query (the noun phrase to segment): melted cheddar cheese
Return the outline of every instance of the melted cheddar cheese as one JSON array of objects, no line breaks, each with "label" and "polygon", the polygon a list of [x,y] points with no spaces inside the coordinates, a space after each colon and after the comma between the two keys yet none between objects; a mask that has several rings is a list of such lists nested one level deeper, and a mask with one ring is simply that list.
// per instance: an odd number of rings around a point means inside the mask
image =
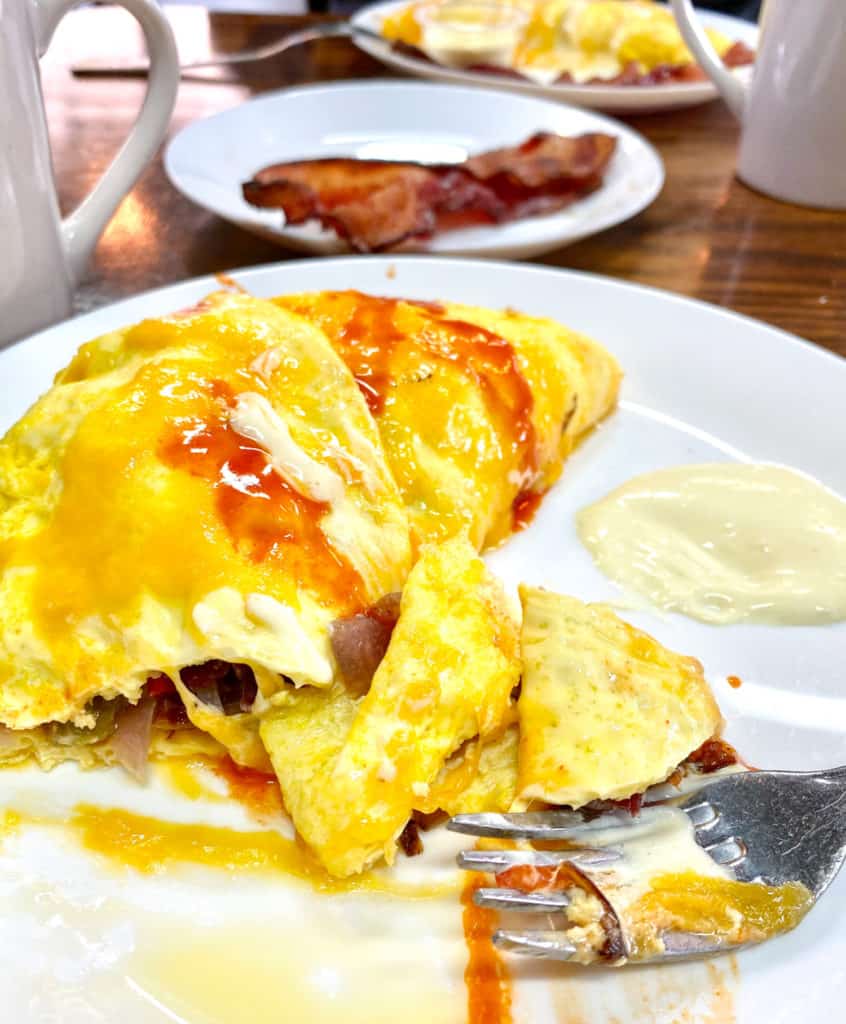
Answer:
[{"label": "melted cheddar cheese", "polygon": [[283,296],[274,301],[305,316],[322,329],[359,384],[376,419],[387,458],[404,499],[416,543],[448,538],[464,531],[479,550],[503,540],[519,524],[520,501],[525,494],[540,495],[555,481],[575,440],[614,407],[621,374],[613,358],[592,341],[553,322],[516,313],[447,303],[442,305],[378,298],[351,291]]},{"label": "melted cheddar cheese", "polygon": [[217,658],[250,664],[266,698],[282,686],[282,674],[298,683],[328,685],[333,673],[326,633],[327,622],[401,587],[411,562],[407,519],[362,395],[318,328],[268,302],[222,292],[183,314],[148,321],[85,345],[49,391],[0,442],[0,722],[19,729],[50,721],[92,724],[85,705],[93,696],[137,698],[149,674],[163,671],[176,679],[179,667]]}]

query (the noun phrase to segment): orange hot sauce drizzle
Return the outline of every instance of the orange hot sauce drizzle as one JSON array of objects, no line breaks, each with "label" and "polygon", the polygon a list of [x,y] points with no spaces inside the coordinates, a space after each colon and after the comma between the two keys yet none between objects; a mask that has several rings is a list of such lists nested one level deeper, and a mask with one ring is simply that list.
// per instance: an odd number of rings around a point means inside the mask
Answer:
[{"label": "orange hot sauce drizzle", "polygon": [[741,687],[742,681],[739,676],[732,675],[728,675],[727,680],[728,684],[733,688],[737,689]]},{"label": "orange hot sauce drizzle", "polygon": [[276,817],[284,811],[279,782],[275,775],[263,772],[259,770],[239,765],[228,756],[219,759],[212,765],[214,773],[226,782],[230,796],[240,802],[255,816],[260,819]]},{"label": "orange hot sauce drizzle", "polygon": [[167,464],[209,481],[215,491],[217,511],[236,548],[255,562],[276,561],[283,563],[293,577],[307,582],[319,593],[336,601],[341,594],[352,607],[364,604],[363,584],[359,575],[347,560],[333,549],[319,525],[330,506],[300,495],[275,471],[266,452],[231,428],[227,406],[231,399],[230,389],[224,382],[209,382],[209,408],[205,415],[180,417],[172,423],[170,433],[161,441],[158,454]]},{"label": "orange hot sauce drizzle", "polygon": [[513,522],[514,531],[524,530],[532,521],[540,505],[544,495],[538,492],[523,491],[515,498],[512,506]]},{"label": "orange hot sauce drizzle", "polygon": [[468,950],[468,960],[464,975],[468,996],[468,1024],[512,1024],[511,1006],[512,1002],[510,977],[507,967],[491,941],[498,924],[498,916],[495,911],[476,906],[472,899],[474,891],[485,884],[483,876],[473,876],[466,884],[462,894],[464,936]]},{"label": "orange hot sauce drizzle", "polygon": [[[478,384],[498,422],[507,426],[515,454],[520,457],[520,470],[534,470],[536,461],[535,432],[532,420],[533,398],[529,385],[519,368],[513,348],[505,339],[477,325],[444,317],[444,307],[436,303],[368,296],[354,291],[328,294],[346,303],[336,303],[337,313],[318,316],[319,323],[352,373],[374,416],[382,412],[392,384],[391,365],[395,348],[400,345],[413,345],[425,351],[426,356],[450,362],[458,366]],[[424,309],[429,314],[416,334],[405,333],[395,324],[400,303]],[[314,316],[313,310],[298,310],[295,302],[290,308]]]}]

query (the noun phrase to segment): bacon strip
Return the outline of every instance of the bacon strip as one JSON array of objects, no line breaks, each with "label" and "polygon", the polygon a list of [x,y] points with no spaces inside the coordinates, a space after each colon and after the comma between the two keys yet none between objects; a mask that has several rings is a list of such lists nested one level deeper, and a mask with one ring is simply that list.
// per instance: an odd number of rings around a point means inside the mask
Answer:
[{"label": "bacon strip", "polygon": [[572,139],[541,131],[521,144],[481,154],[455,165],[425,165],[409,162],[376,161],[336,158],[269,165],[242,186],[245,200],[256,207],[284,209],[288,225],[318,220],[322,226],[333,230],[357,252],[376,252],[428,239],[438,232],[472,224],[501,222],[556,211],[597,188],[617,143],[612,136],[591,133]]}]

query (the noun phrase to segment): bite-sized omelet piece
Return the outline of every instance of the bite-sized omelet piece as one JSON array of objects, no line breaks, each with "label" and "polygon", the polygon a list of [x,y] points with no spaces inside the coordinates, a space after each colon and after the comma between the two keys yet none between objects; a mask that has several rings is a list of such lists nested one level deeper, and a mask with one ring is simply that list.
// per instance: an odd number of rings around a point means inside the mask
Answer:
[{"label": "bite-sized omelet piece", "polygon": [[[259,690],[258,707],[286,683],[328,686],[334,673],[327,633],[328,622],[401,587],[411,564],[407,518],[372,420],[356,383],[319,328],[273,304],[241,294],[217,293],[183,313],[138,324],[84,345],[53,386],[0,441],[0,722],[17,730],[54,722],[95,727],[92,699],[124,696],[135,702],[150,675],[166,674],[180,687],[179,668],[218,659],[252,668]],[[241,760],[265,760],[252,715],[225,716],[184,691],[187,713]]]},{"label": "bite-sized omelet piece", "polygon": [[520,739],[518,801],[527,802],[535,799],[577,808],[595,799],[623,799],[667,778],[688,755],[716,733],[721,723],[720,712],[697,660],[670,652],[654,639],[624,622],[605,605],[586,605],[577,599],[522,585],[523,622],[521,636],[523,675],[519,705]]},{"label": "bite-sized omelet piece", "polygon": [[415,807],[421,804],[450,756],[469,739],[501,735],[512,714],[511,693],[520,676],[517,628],[507,609],[504,593],[464,537],[456,537],[443,544],[425,547],[403,590],[399,617],[388,648],[365,697],[355,699],[339,684],[326,691],[290,688],[278,695],[261,725],[261,734],[280,782],[285,804],[299,833],[334,875],[345,876],[362,870],[383,856],[391,863],[397,839]]},{"label": "bite-sized omelet piece", "polygon": [[524,498],[541,493],[555,480],[574,439],[609,411],[616,399],[621,374],[615,360],[598,345],[550,321],[454,304],[438,304],[372,297],[351,291],[281,296],[274,301],[303,315],[322,328],[355,376],[378,423],[387,458],[405,500],[415,541],[420,544],[466,532],[477,550],[499,542],[520,524],[519,505]]}]

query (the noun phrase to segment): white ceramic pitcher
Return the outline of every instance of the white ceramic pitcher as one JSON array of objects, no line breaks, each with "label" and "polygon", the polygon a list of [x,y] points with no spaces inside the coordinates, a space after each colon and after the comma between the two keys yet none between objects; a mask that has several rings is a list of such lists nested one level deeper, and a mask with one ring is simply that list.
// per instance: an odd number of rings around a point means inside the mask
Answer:
[{"label": "white ceramic pitcher", "polygon": [[846,207],[846,0],[766,0],[761,19],[762,30],[751,86],[746,86],[723,65],[697,20],[690,0],[670,0],[685,42],[743,125],[737,175],[750,186],[777,198],[805,205],[838,209]]},{"label": "white ceramic pitcher", "polygon": [[142,26],[152,64],[144,105],[126,142],[89,196],[64,221],[60,218],[52,171],[38,65],[61,18],[78,0],[0,0],[0,346],[71,313],[72,293],[107,222],[161,142],[170,119],[178,85],[178,61],[172,31],[154,0],[117,0]]}]

